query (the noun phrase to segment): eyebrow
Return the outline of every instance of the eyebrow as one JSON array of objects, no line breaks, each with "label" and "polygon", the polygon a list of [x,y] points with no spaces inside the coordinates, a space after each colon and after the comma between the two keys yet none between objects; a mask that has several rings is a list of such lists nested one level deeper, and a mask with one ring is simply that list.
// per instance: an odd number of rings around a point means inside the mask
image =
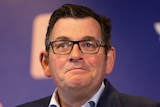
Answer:
[{"label": "eyebrow", "polygon": [[85,36],[81,39],[84,40],[94,40],[95,38],[96,37],[89,36]]},{"label": "eyebrow", "polygon": [[55,41],[66,40],[70,40],[68,37],[64,36],[59,36],[61,37],[57,37]]},{"label": "eyebrow", "polygon": [[[55,41],[65,40],[69,40],[67,41],[71,40],[71,39],[65,36],[59,36],[61,37],[57,37]],[[95,37],[89,36],[85,36],[80,40],[95,40]]]}]

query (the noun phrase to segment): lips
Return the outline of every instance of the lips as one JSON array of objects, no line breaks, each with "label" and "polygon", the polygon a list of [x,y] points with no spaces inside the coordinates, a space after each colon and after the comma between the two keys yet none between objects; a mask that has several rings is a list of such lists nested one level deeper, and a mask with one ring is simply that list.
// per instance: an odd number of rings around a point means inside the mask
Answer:
[{"label": "lips", "polygon": [[88,72],[89,70],[86,66],[80,67],[73,66],[75,67],[71,66],[73,67],[68,67],[66,70],[66,72],[70,72],[81,73]]},{"label": "lips", "polygon": [[76,73],[80,72],[79,73],[89,72],[90,71],[90,67],[88,66],[86,65],[88,64],[77,63],[79,64],[67,64],[65,67],[65,72],[78,72]]},{"label": "lips", "polygon": [[67,71],[72,72],[80,73],[88,71],[89,70],[87,70],[83,68],[72,68]]}]

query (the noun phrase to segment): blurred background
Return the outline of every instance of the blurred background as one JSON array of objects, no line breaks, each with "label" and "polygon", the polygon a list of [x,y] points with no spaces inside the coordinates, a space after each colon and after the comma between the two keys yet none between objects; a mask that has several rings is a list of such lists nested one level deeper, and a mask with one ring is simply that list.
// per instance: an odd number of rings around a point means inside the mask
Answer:
[{"label": "blurred background", "polygon": [[95,11],[112,19],[112,38],[113,44],[117,51],[117,57],[115,66],[114,70],[112,74],[107,77],[116,89],[123,93],[142,96],[150,98],[155,100],[160,101],[160,32],[160,1],[156,0],[122,0],[124,1],[116,0],[100,0],[96,1],[92,0],[27,0],[0,0],[0,107],[11,107],[46,96],[51,95],[55,87],[55,86],[50,78],[46,78],[43,76],[43,72],[39,64],[38,59],[40,51],[44,49],[44,40],[46,28],[49,16],[56,9],[65,3],[70,3],[82,5],[89,7]]}]

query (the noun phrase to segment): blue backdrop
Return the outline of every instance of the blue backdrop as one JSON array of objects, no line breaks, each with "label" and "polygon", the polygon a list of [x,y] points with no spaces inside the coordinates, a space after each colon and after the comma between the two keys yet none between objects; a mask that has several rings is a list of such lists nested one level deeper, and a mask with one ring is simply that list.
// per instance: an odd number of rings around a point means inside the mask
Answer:
[{"label": "blue backdrop", "polygon": [[160,21],[160,1],[156,0],[122,0],[124,1],[116,0],[100,0],[96,1],[92,0],[67,0],[67,2],[63,0],[1,0],[0,3],[0,70],[0,106],[7,107],[14,107],[15,105],[30,101],[44,96],[51,95],[55,87],[51,79],[34,79],[30,73],[30,69],[33,27],[33,22],[36,16],[40,15],[38,14],[50,13],[60,6],[65,3],[71,3],[83,5],[87,6],[99,13],[109,17],[112,19],[112,38],[113,44],[117,51],[117,57],[115,67],[113,73],[107,77],[116,88],[121,92],[130,94],[143,96],[148,97],[160,101],[160,39],[160,35],[156,29],[154,25],[158,25]]}]

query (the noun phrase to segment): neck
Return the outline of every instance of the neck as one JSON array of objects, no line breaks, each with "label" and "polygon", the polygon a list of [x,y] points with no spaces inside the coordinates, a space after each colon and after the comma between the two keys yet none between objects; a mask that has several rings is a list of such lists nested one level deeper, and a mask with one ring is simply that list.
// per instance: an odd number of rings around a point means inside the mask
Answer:
[{"label": "neck", "polygon": [[80,107],[84,104],[97,92],[100,87],[100,86],[97,88],[92,88],[92,90],[88,89],[87,89],[88,91],[81,89],[67,89],[69,90],[62,89],[62,90],[58,88],[57,91],[58,100],[61,107]]}]

